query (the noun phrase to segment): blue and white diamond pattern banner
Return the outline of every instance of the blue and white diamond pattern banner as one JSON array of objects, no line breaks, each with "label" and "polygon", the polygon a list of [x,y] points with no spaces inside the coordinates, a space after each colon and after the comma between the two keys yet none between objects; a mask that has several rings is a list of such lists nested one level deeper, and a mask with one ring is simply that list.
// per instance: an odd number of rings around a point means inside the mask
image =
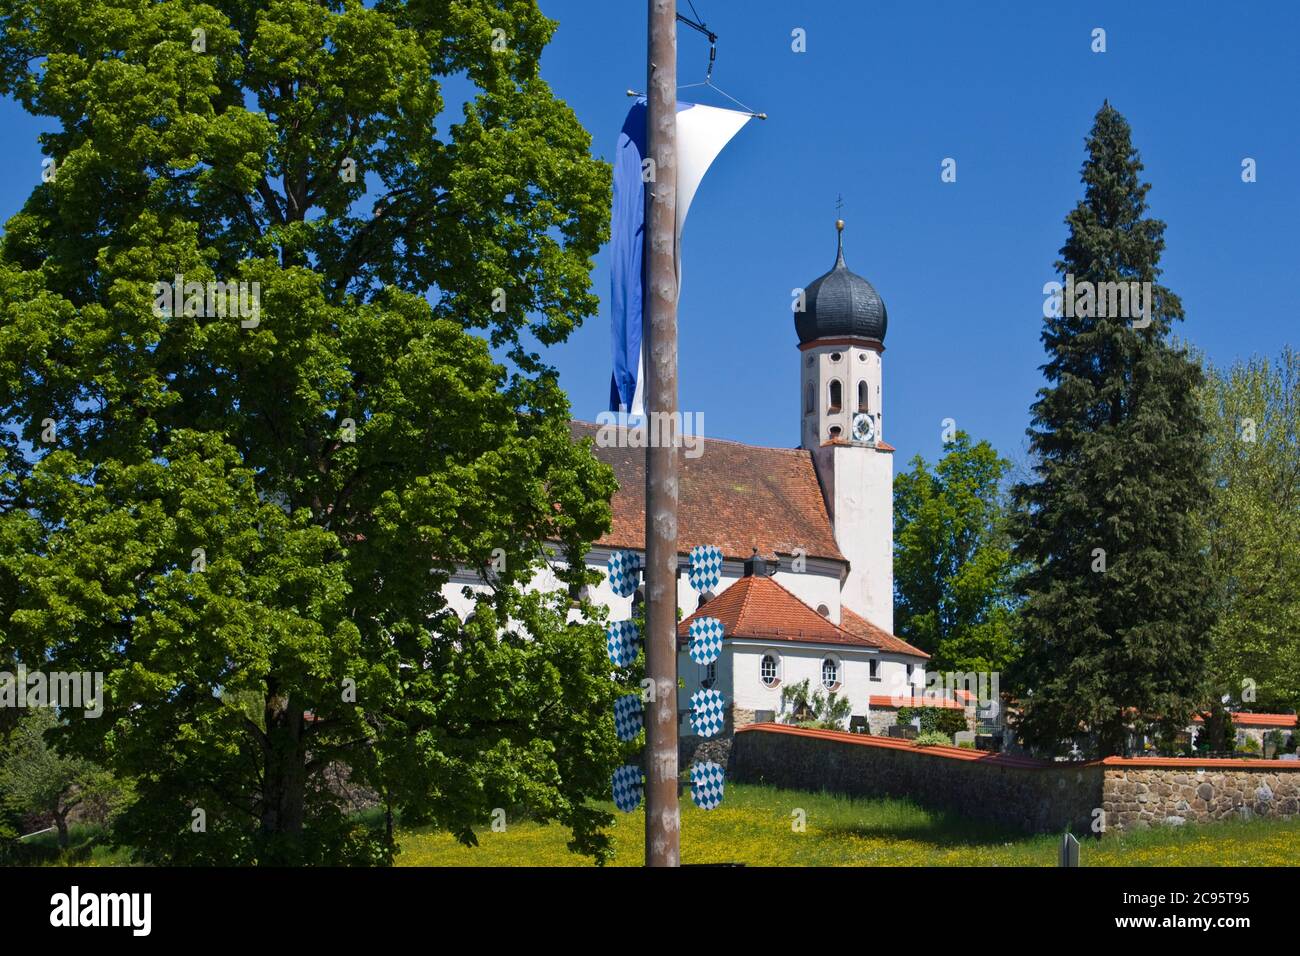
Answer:
[{"label": "blue and white diamond pattern banner", "polygon": [[690,772],[692,787],[692,799],[697,806],[705,810],[712,810],[719,806],[723,798],[725,773],[721,766],[711,761],[692,764]]},{"label": "blue and white diamond pattern banner", "polygon": [[718,585],[723,561],[721,549],[712,545],[698,545],[689,552],[690,567],[688,578],[691,585],[697,591],[713,590]]},{"label": "blue and white diamond pattern banner", "polygon": [[690,699],[691,710],[690,721],[693,730],[701,737],[708,738],[718,733],[725,726],[725,701],[722,694],[713,689],[703,689],[693,694]]},{"label": "blue and white diamond pattern banner", "polygon": [[617,808],[624,812],[630,812],[634,810],[640,805],[642,797],[642,768],[634,765],[624,765],[613,772],[612,779],[612,787],[613,799]]},{"label": "blue and white diamond pattern banner", "polygon": [[607,564],[608,568],[608,576],[613,593],[621,597],[629,597],[634,594],[639,582],[637,573],[641,567],[640,555],[631,551],[616,551],[611,554]]},{"label": "blue and white diamond pattern banner", "polygon": [[690,640],[689,651],[691,659],[697,664],[705,665],[717,660],[722,645],[723,633],[723,625],[716,618],[702,617],[691,621],[688,627]]},{"label": "blue and white diamond pattern banner", "polygon": [[607,630],[607,650],[609,658],[615,666],[624,667],[631,665],[635,660],[641,640],[640,632],[635,622],[629,620],[612,623]]},{"label": "blue and white diamond pattern banner", "polygon": [[617,699],[614,704],[614,713],[616,732],[619,740],[626,742],[634,740],[640,732],[643,726],[643,704],[639,694],[628,694]]}]

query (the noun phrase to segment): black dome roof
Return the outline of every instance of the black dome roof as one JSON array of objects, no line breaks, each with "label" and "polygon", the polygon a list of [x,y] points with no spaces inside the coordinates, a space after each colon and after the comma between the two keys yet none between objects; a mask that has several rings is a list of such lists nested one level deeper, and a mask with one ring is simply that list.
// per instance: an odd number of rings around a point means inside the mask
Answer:
[{"label": "black dome roof", "polygon": [[847,269],[842,248],[842,222],[837,222],[839,237],[836,262],[832,270],[816,279],[805,288],[805,312],[795,312],[795,324],[800,344],[827,337],[858,337],[883,342],[887,328],[887,312],[881,297],[867,280]]}]

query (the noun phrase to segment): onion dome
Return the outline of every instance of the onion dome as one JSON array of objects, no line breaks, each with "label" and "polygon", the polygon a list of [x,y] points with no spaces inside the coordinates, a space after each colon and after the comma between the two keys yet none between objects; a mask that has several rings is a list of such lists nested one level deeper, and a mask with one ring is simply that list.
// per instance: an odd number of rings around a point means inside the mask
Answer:
[{"label": "onion dome", "polygon": [[836,222],[838,237],[837,258],[833,269],[805,286],[805,311],[795,313],[796,330],[801,345],[822,338],[857,337],[883,343],[887,327],[887,312],[881,297],[867,280],[849,270],[846,265],[843,250],[843,219]]}]

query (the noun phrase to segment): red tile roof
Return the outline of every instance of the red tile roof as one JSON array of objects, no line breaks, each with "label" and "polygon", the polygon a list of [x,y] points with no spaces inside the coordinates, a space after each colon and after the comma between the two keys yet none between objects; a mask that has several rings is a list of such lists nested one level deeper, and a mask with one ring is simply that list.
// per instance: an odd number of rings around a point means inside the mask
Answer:
[{"label": "red tile roof", "polygon": [[[1259,727],[1297,727],[1298,715],[1238,712],[1230,714],[1234,726]],[[1204,723],[1203,717],[1196,714],[1193,718],[1194,723]]]},{"label": "red tile roof", "polygon": [[870,706],[874,708],[903,708],[937,707],[945,709],[964,709],[964,705],[954,700],[940,697],[902,697],[896,698],[891,695],[871,695],[869,699]]},{"label": "red tile roof", "polygon": [[725,637],[756,638],[795,642],[851,645],[866,648],[875,647],[872,643],[841,628],[819,614],[769,576],[747,576],[730,585],[717,596],[678,625],[679,639],[686,639],[690,622],[699,617],[712,617],[722,623]]},{"label": "red tile roof", "polygon": [[[837,644],[882,650],[911,647],[869,624],[870,630],[860,634],[830,622],[769,576],[747,576],[737,581],[680,623],[678,627],[679,640],[686,640],[690,621],[700,617],[713,617],[722,623],[725,637],[755,638],[810,643]],[[913,649],[902,653],[923,654]],[[890,646],[883,646],[885,640],[892,642]]]},{"label": "red tile roof", "polygon": [[1198,758],[1153,758],[1111,757],[1085,762],[1046,761],[1019,755],[980,751],[941,745],[920,747],[912,740],[867,735],[770,723],[756,723],[737,728],[736,733],[774,733],[816,738],[861,746],[899,750],[910,750],[922,755],[965,761],[971,761],[1026,770],[1073,769],[1092,767],[1150,767],[1194,770],[1198,768],[1247,769],[1266,769],[1273,772],[1300,771],[1300,762],[1258,759]]},{"label": "red tile roof", "polygon": [[1209,768],[1234,769],[1245,769],[1249,768],[1266,769],[1275,772],[1300,771],[1300,762],[1252,758],[1138,757],[1126,757],[1112,756],[1089,762],[1086,766],[1100,765],[1107,767],[1115,766],[1139,768],[1144,767],[1183,769]]},{"label": "red tile roof", "polygon": [[977,761],[982,763],[1020,769],[1033,770],[1076,765],[1048,762],[1025,756],[941,745],[918,746],[914,740],[860,734],[771,723],[756,723],[737,728],[736,734],[755,732],[774,733],[815,738],[875,748],[911,751],[929,757],[939,757],[964,761]]},{"label": "red tile roof", "polygon": [[847,608],[841,607],[841,627],[858,636],[870,641],[883,650],[897,653],[908,654],[928,659],[930,655],[896,637]]},{"label": "red tile roof", "polygon": [[[692,459],[680,454],[679,549],[684,554],[697,544],[716,544],[728,558],[748,559],[756,548],[763,554],[792,554],[800,548],[809,556],[845,561],[837,545],[809,450],[759,447],[715,439],[704,439],[700,455]],[[570,422],[573,438],[593,438],[593,455],[613,468],[620,488],[612,502],[612,528],[597,544],[609,547],[643,549],[645,540],[645,448],[595,446],[594,440],[604,426],[592,423]]]}]

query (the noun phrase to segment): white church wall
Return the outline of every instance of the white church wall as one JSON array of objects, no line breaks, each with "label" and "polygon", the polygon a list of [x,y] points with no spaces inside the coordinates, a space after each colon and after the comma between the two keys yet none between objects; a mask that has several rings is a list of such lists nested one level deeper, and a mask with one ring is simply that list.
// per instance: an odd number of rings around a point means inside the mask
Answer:
[{"label": "white church wall", "polygon": [[[869,711],[869,697],[874,694],[905,693],[907,658],[833,645],[813,645],[733,639],[727,641],[724,656],[730,656],[730,693],[728,703],[746,710],[771,710],[780,714],[781,689],[807,679],[811,690],[825,690],[822,680],[822,662],[829,656],[839,662],[841,687],[835,692],[850,699],[852,715],[863,715]],[[768,653],[777,657],[779,683],[775,686],[764,685],[761,675],[761,660]],[[880,681],[872,681],[870,674],[870,662],[877,659]],[[912,679],[924,685],[923,668],[917,664]]]},{"label": "white church wall", "polygon": [[865,447],[851,446],[834,446],[819,458],[828,458],[834,473],[833,490],[833,527],[840,550],[849,559],[849,569],[842,593],[843,603],[885,631],[893,633],[892,525],[893,521],[892,454]]},{"label": "white church wall", "polygon": [[[831,621],[838,624],[840,619],[840,584],[842,563],[835,561],[808,558],[805,571],[779,570],[773,578],[814,610],[826,606]],[[586,566],[602,575],[599,584],[592,586],[591,597],[594,602],[608,608],[610,621],[631,619],[632,597],[619,597],[614,593],[608,580],[607,571],[611,549],[595,548],[586,555]],[[457,574],[442,589],[443,597],[462,619],[473,610],[473,600],[464,596],[461,590],[468,585],[474,594],[487,588],[474,573],[466,571]],[[683,618],[696,612],[701,594],[691,587],[686,571],[689,562],[683,557],[681,574],[678,581],[678,604]],[[724,561],[716,596],[743,577],[743,561]],[[564,587],[549,567],[540,571],[528,586],[529,590],[551,590]],[[788,566],[789,558],[782,560]]]}]

